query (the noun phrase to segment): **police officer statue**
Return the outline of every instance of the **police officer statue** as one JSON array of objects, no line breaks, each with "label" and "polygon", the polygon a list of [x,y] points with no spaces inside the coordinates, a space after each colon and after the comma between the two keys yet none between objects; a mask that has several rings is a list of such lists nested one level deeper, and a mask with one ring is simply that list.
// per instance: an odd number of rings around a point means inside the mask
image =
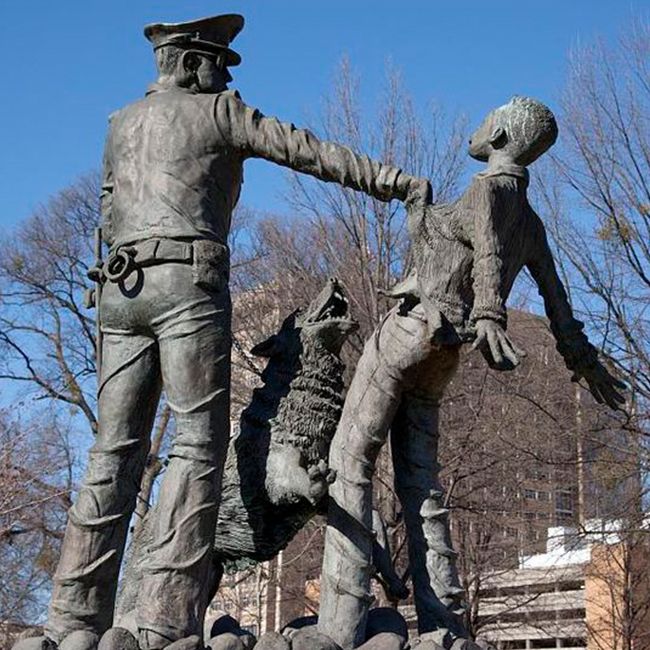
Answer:
[{"label": "police officer statue", "polygon": [[227,90],[229,67],[240,64],[240,56],[228,47],[244,25],[240,15],[224,15],[182,24],[154,24],[144,28],[155,52],[160,77],[143,98],[112,115],[105,153],[102,197],[103,237],[111,252],[102,270],[103,289],[99,306],[102,362],[98,391],[99,430],[80,492],[70,511],[45,632],[57,644],[75,631],[75,636],[100,637],[112,625],[115,594],[125,541],[150,443],[149,437],[162,389],[174,412],[177,430],[153,515],[154,541],[147,553],[137,618],[140,648],[161,648],[193,634],[201,635],[222,474],[229,434],[231,307],[228,285],[228,235],[232,212],[239,198],[244,160],[254,156],[367,193],[380,200],[404,199],[423,182],[336,144],[321,142],[309,132],[266,116],[244,104],[237,92]]}]

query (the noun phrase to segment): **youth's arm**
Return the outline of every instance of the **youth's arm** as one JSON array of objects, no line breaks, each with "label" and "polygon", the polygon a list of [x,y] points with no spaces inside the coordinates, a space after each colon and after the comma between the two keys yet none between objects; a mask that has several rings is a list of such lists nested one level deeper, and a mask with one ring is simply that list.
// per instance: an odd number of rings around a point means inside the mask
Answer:
[{"label": "youth's arm", "polygon": [[472,272],[474,303],[470,317],[473,324],[486,319],[496,322],[504,330],[508,322],[505,301],[501,289],[503,285],[503,250],[498,234],[498,225],[496,221],[499,217],[496,196],[489,181],[482,179],[474,179],[470,190],[473,196],[473,203],[476,209],[473,210],[472,229],[468,234],[474,253]]},{"label": "youth's arm", "polygon": [[626,386],[615,379],[599,361],[597,351],[583,332],[584,324],[574,317],[564,286],[558,275],[542,221],[531,209],[530,212],[531,232],[533,236],[531,255],[527,265],[532,277],[538,286],[539,292],[544,301],[545,311],[550,323],[551,330],[556,340],[557,348],[564,359],[566,365],[573,373],[573,379],[577,381],[582,378],[586,380],[593,395],[600,404],[604,402],[614,409],[625,400],[618,391]]},{"label": "youth's arm", "polygon": [[584,324],[580,321],[574,318],[563,283],[559,278],[541,219],[531,209],[530,219],[532,239],[531,252],[527,265],[532,277],[538,286],[538,290],[544,302],[545,311],[550,323],[551,330],[557,342],[557,348],[572,371],[585,355],[597,356],[595,350],[583,332]]},{"label": "youth's arm", "polygon": [[245,105],[236,92],[225,92],[217,97],[215,105],[216,124],[222,138],[246,157],[262,158],[328,182],[335,182],[347,187],[364,192],[381,201],[389,201],[393,199],[406,200],[411,183],[417,180],[397,168],[380,163],[336,143],[321,141],[307,130],[296,128],[293,124],[266,117],[257,110]]},{"label": "youth's arm", "polygon": [[503,261],[504,249],[499,237],[499,226],[498,221],[503,215],[491,180],[475,178],[469,190],[472,196],[472,216],[471,225],[463,236],[473,248],[474,256],[472,270],[472,276],[474,299],[470,320],[476,332],[476,337],[473,347],[481,350],[489,365],[496,370],[509,370],[518,365],[521,357],[525,356],[525,352],[519,349],[506,335],[507,315],[504,293],[504,266]]}]

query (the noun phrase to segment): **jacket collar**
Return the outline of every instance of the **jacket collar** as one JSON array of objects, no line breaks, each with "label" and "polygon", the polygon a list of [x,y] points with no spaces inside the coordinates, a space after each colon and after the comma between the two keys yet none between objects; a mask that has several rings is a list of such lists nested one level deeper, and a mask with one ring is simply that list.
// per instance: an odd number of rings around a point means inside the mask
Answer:
[{"label": "jacket collar", "polygon": [[179,92],[187,94],[197,94],[196,91],[190,88],[181,87],[176,85],[165,85],[155,82],[149,86],[146,92],[146,96],[157,93],[162,92]]},{"label": "jacket collar", "polygon": [[476,176],[480,178],[486,178],[504,175],[517,177],[523,179],[528,184],[530,175],[526,167],[518,165],[514,163],[503,163],[492,169],[477,173]]}]

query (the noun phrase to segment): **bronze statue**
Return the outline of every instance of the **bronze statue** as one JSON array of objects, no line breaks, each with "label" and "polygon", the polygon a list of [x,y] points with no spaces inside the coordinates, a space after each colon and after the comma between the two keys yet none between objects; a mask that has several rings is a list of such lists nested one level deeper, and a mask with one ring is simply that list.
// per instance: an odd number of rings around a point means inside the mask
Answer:
[{"label": "bronze statue", "polygon": [[437,460],[438,404],[457,367],[460,345],[470,342],[482,351],[489,365],[500,370],[514,369],[523,353],[506,337],[506,301],[518,273],[526,266],[538,286],[558,349],[576,380],[584,378],[596,400],[615,408],[624,398],[617,392],[623,387],[598,360],[597,352],[582,331],[584,325],[573,317],[566,293],[556,271],[542,223],[527,201],[528,172],[525,168],[556,142],[557,126],[551,110],[533,99],[518,97],[489,114],[470,140],[470,156],[488,163],[486,170],[476,175],[466,193],[452,205],[429,206],[419,187],[408,199],[409,229],[414,251],[415,271],[389,294],[403,301],[388,314],[366,345],[350,387],[339,426],[331,445],[330,464],[339,476],[330,489],[330,502],[323,571],[319,628],[347,650],[363,643],[369,599],[368,590],[372,540],[371,481],[379,451],[390,429],[396,491],[401,502],[408,535],[409,557],[420,636],[447,648],[466,635],[462,618],[462,593],[455,566]]},{"label": "bronze statue", "polygon": [[[517,274],[526,265],[539,286],[559,349],[577,379],[585,377],[595,398],[616,408],[621,385],[606,371],[573,315],[555,269],[542,224],[526,200],[527,166],[551,147],[558,133],[551,111],[536,101],[520,97],[491,113],[472,138],[470,154],[489,163],[458,202],[448,206],[428,206],[429,183],[330,142],[322,142],[309,132],[260,114],[226,86],[241,57],[229,47],[245,22],[240,15],[225,15],[179,24],[152,24],[144,30],[154,49],[159,77],[145,97],[112,115],[105,149],[102,197],[103,238],[110,252],[91,274],[98,284],[98,433],[77,500],[71,509],[54,586],[45,636],[20,642],[20,649],[92,650],[116,647],[199,649],[204,615],[224,558],[271,556],[312,513],[334,475],[323,461],[339,409],[340,368],[335,363],[312,387],[332,379],[335,390],[319,413],[328,423],[317,438],[293,439],[293,419],[266,421],[267,450],[259,450],[248,475],[232,466],[226,480],[228,522],[218,518],[229,437],[231,317],[228,238],[232,212],[239,198],[245,159],[257,157],[366,193],[382,201],[407,200],[409,229],[415,252],[415,273],[390,293],[402,302],[388,314],[364,349],[330,449],[330,466],[339,476],[331,488],[319,631],[304,632],[311,639],[331,637],[345,650],[365,642],[373,537],[371,482],[377,456],[390,428],[397,490],[404,511],[420,634],[447,647],[466,636],[461,617],[461,596],[437,472],[438,402],[455,370],[460,346],[471,341],[495,369],[513,369],[522,353],[507,338],[505,302]],[[156,503],[149,516],[135,592],[137,639],[113,626],[116,591],[125,542],[149,446],[149,436],[162,389],[175,416],[177,430]],[[315,303],[317,314],[341,316],[338,289],[333,283]],[[315,326],[335,357],[347,327]],[[276,395],[278,408],[301,401],[291,391]],[[270,534],[263,517],[287,513]],[[302,340],[295,322],[284,333],[292,344]],[[307,370],[292,347],[296,378]],[[215,532],[223,551],[215,556]]]},{"label": "bronze statue", "polygon": [[380,200],[403,199],[418,180],[333,143],[321,142],[309,132],[265,116],[244,103],[237,92],[227,90],[230,67],[240,64],[240,56],[229,47],[245,23],[240,15],[224,15],[181,24],[152,24],[144,30],[154,50],[160,77],[143,98],[112,115],[105,149],[102,205],[104,242],[110,247],[108,259],[96,273],[102,285],[99,315],[102,338],[98,397],[99,431],[77,501],[72,507],[56,574],[46,633],[57,644],[73,633],[90,644],[112,626],[116,587],[127,532],[149,446],[149,437],[161,390],[165,392],[176,418],[177,432],[152,516],[151,540],[143,563],[137,615],[140,648],[160,648],[200,632],[210,591],[213,549],[223,470],[230,429],[229,415],[231,320],[227,239],[232,212],[239,198],[244,160],[254,156],[367,193]]}]

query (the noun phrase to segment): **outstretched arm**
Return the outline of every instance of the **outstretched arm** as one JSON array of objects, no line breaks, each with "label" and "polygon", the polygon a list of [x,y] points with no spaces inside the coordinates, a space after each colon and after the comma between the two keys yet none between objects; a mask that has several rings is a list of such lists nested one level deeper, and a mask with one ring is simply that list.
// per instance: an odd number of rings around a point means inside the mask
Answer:
[{"label": "outstretched arm", "polygon": [[382,201],[389,201],[393,199],[406,200],[411,182],[416,180],[395,167],[377,162],[336,143],[319,141],[310,131],[297,128],[292,124],[267,117],[244,103],[236,92],[227,92],[219,95],[215,104],[216,124],[224,140],[240,151],[243,156],[262,158],[310,175],[327,182],[335,182],[347,187],[364,192]]},{"label": "outstretched arm", "polygon": [[587,381],[591,393],[599,403],[605,403],[613,409],[617,409],[625,400],[619,391],[624,389],[625,385],[609,373],[599,360],[597,351],[583,332],[584,324],[574,318],[564,287],[558,275],[541,219],[531,210],[532,231],[534,236],[533,252],[527,265],[543,299],[546,313],[550,321],[551,330],[557,342],[557,348],[564,359],[567,366],[573,373],[573,381],[579,381],[582,377]]}]

